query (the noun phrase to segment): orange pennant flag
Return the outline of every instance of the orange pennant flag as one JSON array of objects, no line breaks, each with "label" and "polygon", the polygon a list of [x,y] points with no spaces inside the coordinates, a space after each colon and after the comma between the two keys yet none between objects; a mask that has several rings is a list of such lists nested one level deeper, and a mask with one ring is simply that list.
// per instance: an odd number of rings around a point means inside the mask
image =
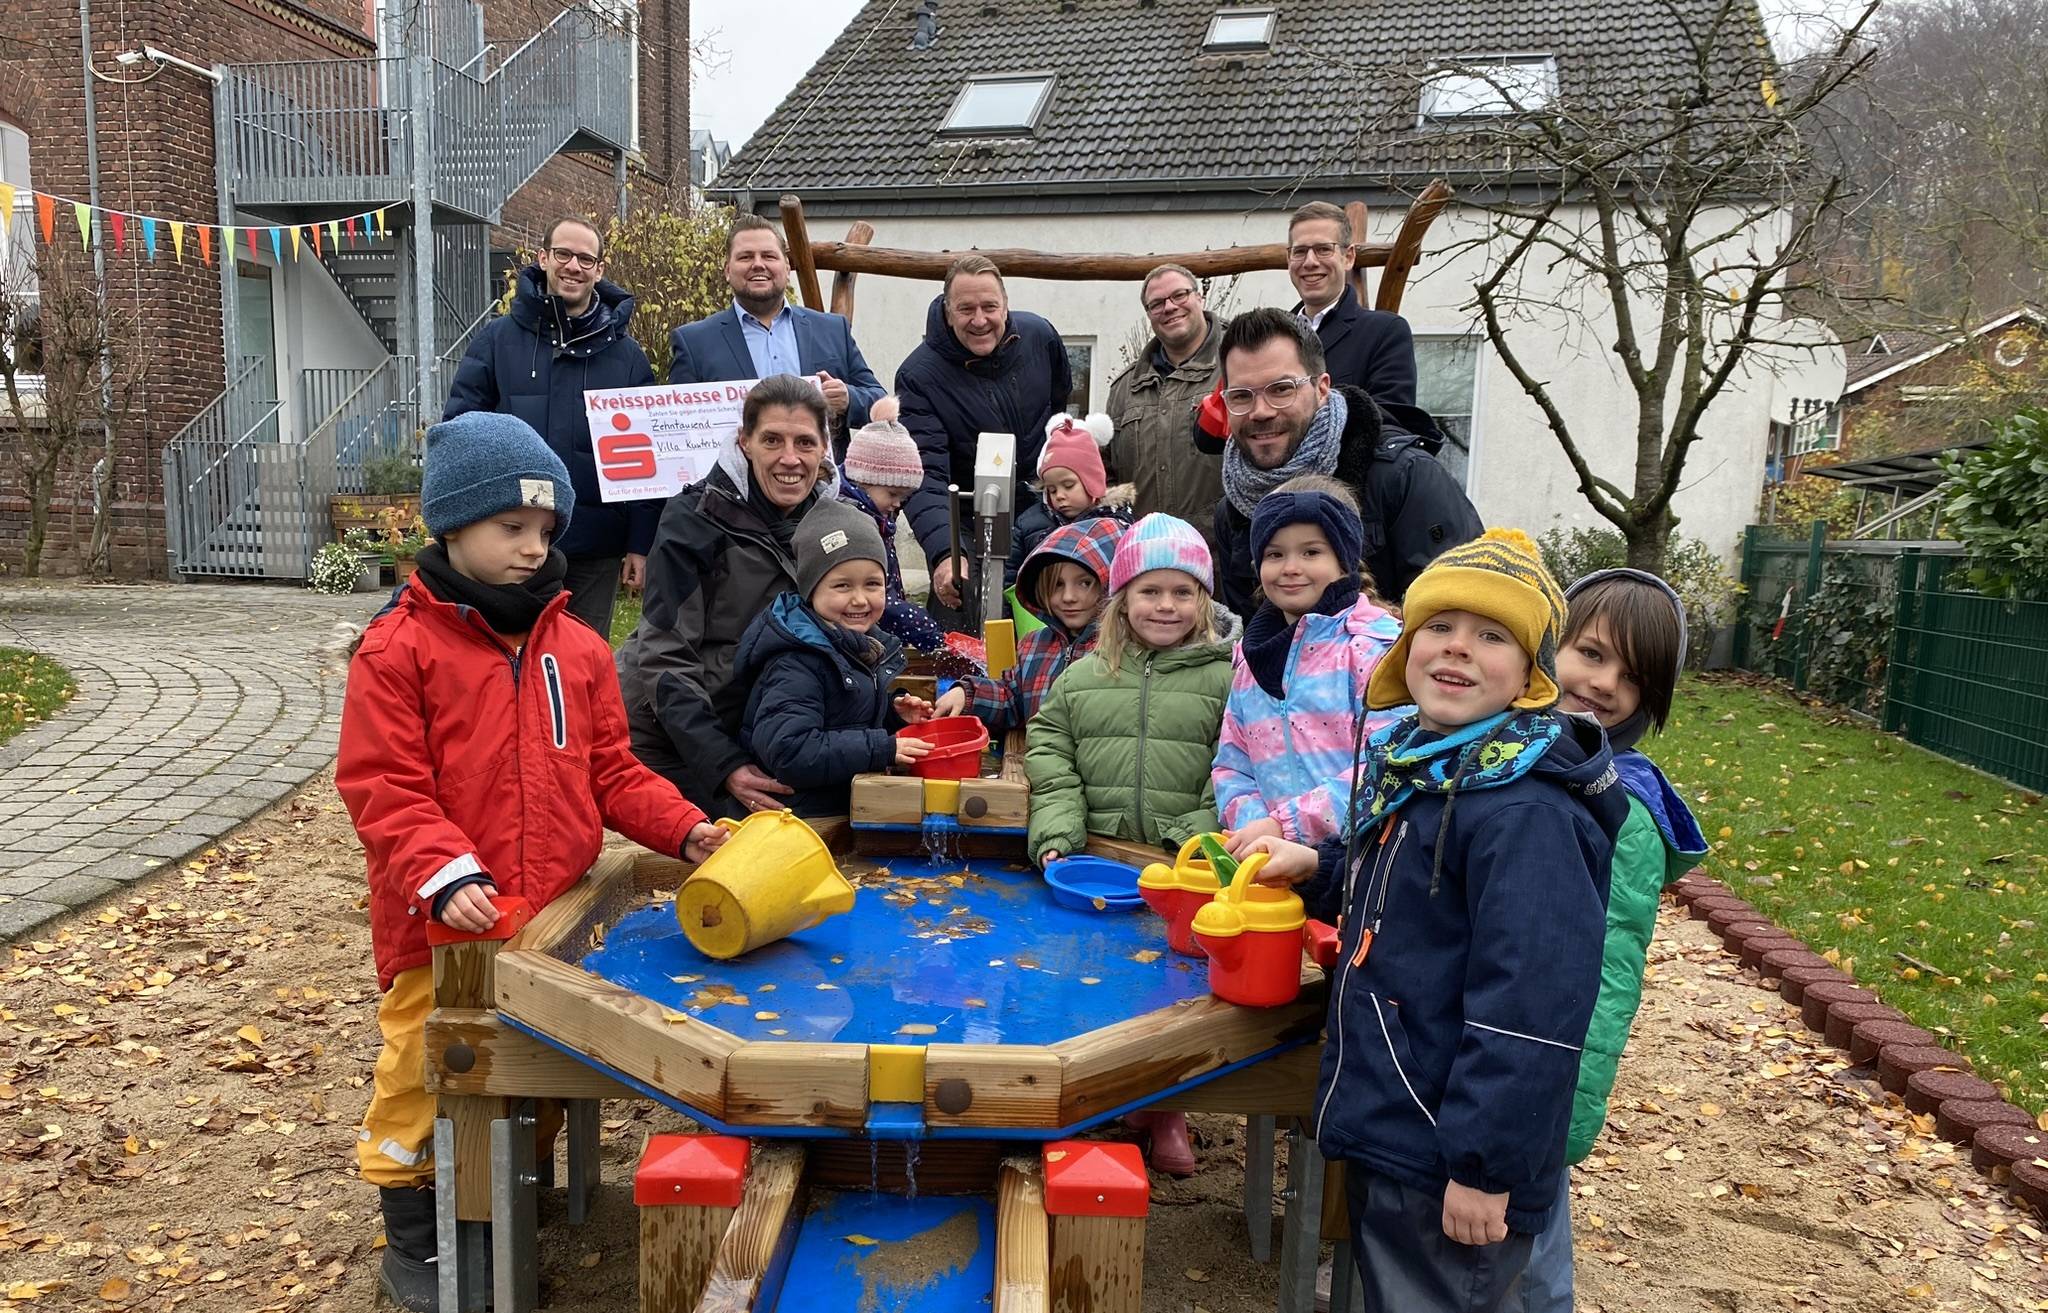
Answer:
[{"label": "orange pennant flag", "polygon": [[[211,267],[212,263],[212,248],[211,238],[212,228],[204,225],[198,225],[197,230],[202,260],[206,266]],[[232,241],[232,229],[225,229],[226,243],[231,249]]]},{"label": "orange pennant flag", "polygon": [[260,261],[257,235],[254,227],[244,229],[250,254],[252,260]]},{"label": "orange pennant flag", "polygon": [[38,193],[35,198],[38,212],[39,225],[45,245],[54,243],[54,198]]},{"label": "orange pennant flag", "polygon": [[308,230],[316,257],[321,255],[321,239],[320,224],[310,225]]}]

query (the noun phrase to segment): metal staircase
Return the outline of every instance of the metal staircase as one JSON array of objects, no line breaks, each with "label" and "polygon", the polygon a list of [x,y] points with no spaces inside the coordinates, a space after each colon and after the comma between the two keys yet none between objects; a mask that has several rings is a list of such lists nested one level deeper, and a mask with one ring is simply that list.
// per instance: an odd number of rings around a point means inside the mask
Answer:
[{"label": "metal staircase", "polygon": [[[238,362],[225,389],[164,451],[166,515],[173,574],[303,578],[312,553],[328,536],[326,495],[361,490],[361,465],[377,453],[408,450],[417,427],[438,415],[461,352],[494,303],[488,234],[507,200],[559,152],[595,152],[621,161],[633,135],[634,9],[602,1],[566,9],[510,52],[484,44],[483,9],[475,0],[387,0],[378,58],[228,65],[214,99],[217,176],[225,221],[305,225],[382,208],[392,239],[327,245],[316,256],[391,357],[346,386],[299,387],[296,407],[266,395],[268,371],[238,343],[231,259],[222,263],[227,358]],[[422,313],[422,285],[431,286],[431,302]]]},{"label": "metal staircase", "polygon": [[324,247],[317,257],[387,352],[395,354],[399,351],[401,287],[404,272],[397,247],[389,244],[369,244],[353,247]]}]

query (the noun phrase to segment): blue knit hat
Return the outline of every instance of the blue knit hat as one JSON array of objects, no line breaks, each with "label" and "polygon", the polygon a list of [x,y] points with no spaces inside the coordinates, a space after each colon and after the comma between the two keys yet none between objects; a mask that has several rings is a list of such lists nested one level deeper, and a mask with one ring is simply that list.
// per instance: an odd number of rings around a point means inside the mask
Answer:
[{"label": "blue knit hat", "polygon": [[497,513],[517,507],[550,508],[556,515],[554,535],[558,540],[568,526],[575,506],[575,495],[565,463],[529,424],[513,415],[475,411],[433,425],[427,430],[422,495],[422,519],[436,539]]},{"label": "blue knit hat", "polygon": [[1255,570],[1267,546],[1280,529],[1296,523],[1316,526],[1328,542],[1347,576],[1358,571],[1363,555],[1363,528],[1359,513],[1326,492],[1277,490],[1264,496],[1255,507],[1251,521],[1251,557]]}]

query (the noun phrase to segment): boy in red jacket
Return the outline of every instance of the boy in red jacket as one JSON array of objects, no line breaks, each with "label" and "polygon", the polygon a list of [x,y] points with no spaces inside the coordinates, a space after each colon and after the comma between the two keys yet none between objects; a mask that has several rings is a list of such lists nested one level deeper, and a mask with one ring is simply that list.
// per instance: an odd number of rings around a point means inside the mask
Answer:
[{"label": "boy in red jacket", "polygon": [[537,911],[579,879],[597,858],[607,825],[655,850],[701,862],[726,834],[634,755],[608,642],[566,611],[565,559],[549,542],[569,523],[575,499],[566,466],[527,423],[512,416],[477,411],[428,429],[421,513],[436,542],[419,555],[418,571],[368,627],[351,661],[335,781],[367,852],[383,1046],[358,1145],[360,1171],[379,1190],[387,1237],[380,1284],[392,1301],[411,1311],[436,1309],[436,1244],[431,1145],[436,1099],[423,1089],[423,1025],[433,1000],[427,919],[473,934],[496,922],[493,893],[524,896]]}]

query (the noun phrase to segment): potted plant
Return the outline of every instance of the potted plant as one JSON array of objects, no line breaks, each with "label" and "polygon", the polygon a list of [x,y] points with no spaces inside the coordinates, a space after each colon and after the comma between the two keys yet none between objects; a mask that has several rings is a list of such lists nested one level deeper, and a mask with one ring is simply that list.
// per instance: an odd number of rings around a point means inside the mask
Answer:
[{"label": "potted plant", "polygon": [[375,591],[381,584],[382,552],[365,529],[352,529],[339,542],[324,544],[314,554],[308,569],[307,584],[311,590],[330,595],[338,595],[361,591]]},{"label": "potted plant", "polygon": [[402,583],[415,572],[417,556],[430,540],[422,517],[416,512],[407,517],[402,507],[390,506],[379,512],[377,530],[382,552],[393,566],[396,581]]},{"label": "potted plant", "polygon": [[376,528],[384,511],[396,509],[403,523],[419,516],[422,475],[419,453],[420,435],[415,434],[414,442],[405,450],[374,457],[364,462],[362,467],[365,492],[359,493],[339,493],[330,497],[330,518],[337,538],[356,528]]}]

